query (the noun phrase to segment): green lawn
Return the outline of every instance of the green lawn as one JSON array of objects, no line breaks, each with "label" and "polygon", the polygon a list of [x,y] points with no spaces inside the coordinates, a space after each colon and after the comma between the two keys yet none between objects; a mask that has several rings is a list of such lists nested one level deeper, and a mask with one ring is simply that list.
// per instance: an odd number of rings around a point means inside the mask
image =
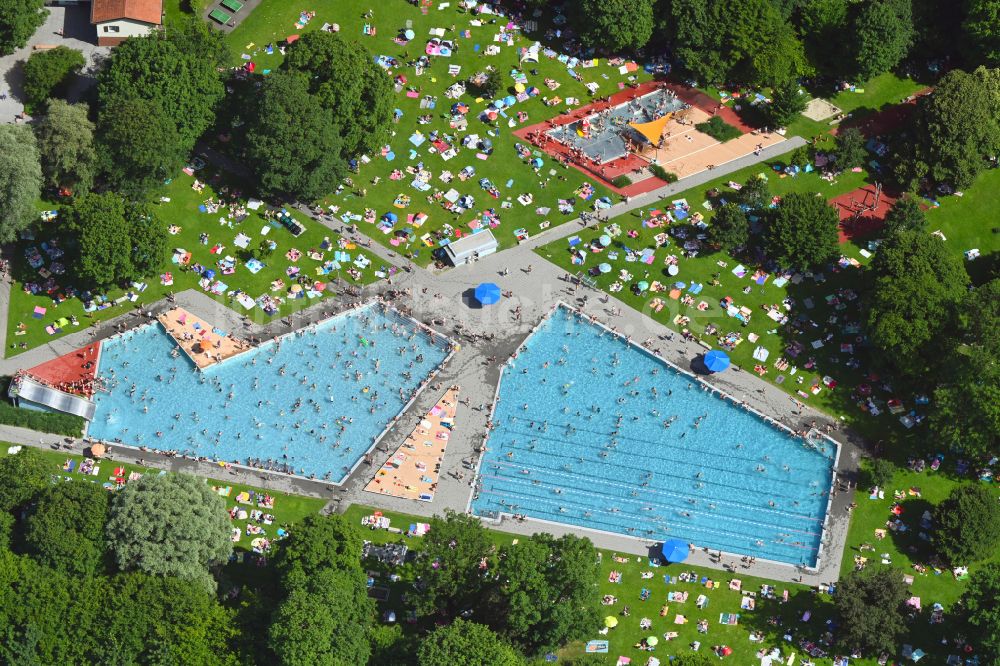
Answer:
[{"label": "green lawn", "polygon": [[[818,89],[807,90],[806,95],[826,98],[845,113],[852,113],[856,115],[865,115],[902,102],[905,98],[926,87],[925,84],[890,72],[879,75],[868,81],[856,85],[855,90],[845,90],[841,91]],[[788,134],[810,138],[828,133],[835,126],[829,124],[829,120],[814,121],[801,115],[787,126]],[[721,91],[715,87],[706,87],[705,92],[716,99],[721,99]],[[751,95],[755,93],[770,94],[770,90],[752,91],[739,91]],[[736,102],[731,100],[726,103],[732,107]]]},{"label": "green lawn", "polygon": [[[854,354],[840,352],[840,344],[855,344],[857,335],[849,326],[860,319],[860,300],[854,294],[834,300],[839,290],[859,289],[860,270],[853,266],[824,272],[825,281],[820,284],[809,278],[776,287],[774,274],[761,286],[749,280],[756,267],[746,259],[747,277],[739,278],[732,271],[741,262],[721,252],[703,249],[697,258],[684,258],[676,236],[656,251],[654,263],[627,262],[624,246],[636,251],[655,246],[654,235],[667,229],[642,227],[642,210],[610,220],[623,230],[609,249],[619,253],[616,260],[610,260],[610,251],[595,256],[588,252],[584,265],[574,265],[568,240],[559,240],[537,249],[540,254],[571,273],[591,271],[602,262],[610,262],[613,271],[593,277],[598,287],[608,291],[615,282],[624,287],[612,296],[667,326],[680,330],[684,327],[715,348],[727,333],[742,333],[744,341],[729,353],[735,363],[750,373],[758,362],[752,355],[759,345],[769,350],[767,380],[774,381],[781,376],[781,387],[797,398],[844,419],[872,436],[899,422],[884,410],[885,394],[875,396],[883,408],[883,415],[876,418],[858,409],[851,397],[852,389],[861,382],[867,360],[864,349],[856,349]],[[715,188],[725,197],[733,192],[725,183],[732,181],[740,183],[761,172],[767,172],[772,194],[781,195],[791,192],[818,191],[829,199],[865,184],[865,173],[846,173],[832,183],[820,179],[815,173],[781,178],[764,163],[676,195],[675,199],[687,199],[692,213],[701,212],[709,223],[713,214],[701,205]],[[643,280],[668,286],[677,281],[705,285],[689,307],[669,298],[667,292],[635,294],[632,289],[635,283]],[[796,302],[790,318],[804,312],[817,326],[804,325],[801,334],[780,326],[762,310],[762,306],[780,305],[788,297]],[[743,326],[720,307],[720,301],[729,296],[737,306],[747,306],[752,313],[749,325]],[[858,246],[847,243],[840,247],[844,255],[862,265],[867,263]],[[598,229],[590,228],[578,234],[585,246],[608,230],[608,223]],[[679,275],[668,277],[664,261],[669,254],[678,257]],[[810,390],[828,376],[839,382],[834,390],[824,387],[815,396]],[[778,371],[772,364],[783,356],[799,370]],[[786,345],[798,342],[805,348],[795,360],[786,353]],[[829,334],[834,336],[820,349],[811,348],[813,342]],[[860,360],[860,370],[846,365],[850,357]],[[691,319],[685,327],[674,323],[679,315]],[[633,280],[619,279],[622,269],[632,274]],[[651,306],[657,298],[663,306],[659,312]],[[652,208],[666,209],[671,202],[661,202]],[[704,332],[712,324],[718,329],[714,335]],[[701,312],[697,307],[702,301],[709,307]],[[809,358],[816,362],[812,369],[806,367]],[[687,231],[693,235],[697,229],[687,224]],[[635,238],[628,237],[628,231],[639,232]],[[755,343],[750,340],[750,334],[760,337]],[[713,278],[721,284],[712,286]]]},{"label": "green lawn", "polygon": [[[84,311],[84,301],[73,296],[55,305],[54,296],[70,295],[72,265],[67,265],[65,275],[52,276],[57,286],[50,295],[41,289],[34,295],[25,289],[24,284],[44,284],[40,274],[28,265],[24,251],[34,246],[45,260],[44,270],[66,257],[51,260],[41,248],[41,243],[59,238],[58,222],[38,222],[29,229],[35,238],[17,242],[12,269],[16,282],[11,288],[6,353],[8,357],[161,298],[168,293],[191,288],[200,290],[198,274],[170,262],[174,250],[182,249],[192,253],[189,266],[198,264],[216,271],[216,278],[228,285],[229,293],[213,297],[259,322],[269,319],[259,307],[248,311],[234,301],[233,292],[240,289],[255,299],[265,294],[284,299],[278,315],[290,314],[336,292],[335,279],[354,284],[367,284],[378,279],[376,271],[390,269],[385,262],[369,252],[351,246],[348,250],[352,260],[363,254],[371,264],[360,272],[360,280],[347,273],[350,264],[325,276],[315,273],[320,266],[333,258],[333,251],[324,252],[324,262],[311,259],[305,254],[311,249],[318,249],[326,237],[336,246],[339,237],[324,226],[300,214],[292,215],[306,226],[306,232],[296,238],[285,228],[274,223],[270,224],[262,217],[264,207],[231,228],[218,222],[224,211],[213,214],[199,212],[199,204],[219,194],[209,185],[201,193],[192,189],[195,178],[182,173],[160,191],[156,198],[168,198],[169,202],[159,201],[154,207],[165,228],[178,227],[180,232],[168,236],[169,248],[161,270],[146,279],[147,288],[140,293],[133,289],[112,289],[101,294],[108,306],[89,313]],[[300,275],[330,283],[321,296],[296,298],[290,297],[289,290],[295,281],[285,273],[292,265],[300,268]],[[259,255],[259,244],[266,238],[278,246],[269,257],[264,258],[265,267],[255,275],[243,265],[252,253]],[[217,263],[227,255],[237,259],[236,273],[222,275]],[[62,318],[75,320],[53,336],[44,329]],[[248,250],[242,250],[234,245],[234,240],[241,231],[251,238]],[[160,275],[170,271],[174,281],[170,287],[161,283]],[[294,262],[285,257],[293,247],[301,252],[301,258]],[[130,291],[138,296],[137,301],[124,300],[114,303]],[[35,307],[45,308],[46,312],[40,319],[33,316]],[[284,287],[271,289],[274,280],[283,280]],[[217,243],[225,246],[221,253],[211,253]],[[195,174],[199,179],[210,179],[204,170]],[[271,228],[265,237],[259,232],[266,226]],[[201,234],[207,234],[207,242],[202,242]]]},{"label": "green lawn", "polygon": [[[265,493],[274,499],[273,509],[259,509],[275,518],[272,525],[261,525],[265,533],[261,535],[273,540],[279,527],[286,529],[308,516],[319,512],[325,504],[326,500],[266,490],[223,479],[206,479],[206,483],[218,488],[231,490],[224,498],[228,509],[238,506],[248,511],[259,508],[254,504],[238,504],[236,498],[243,491]],[[67,481],[93,482],[104,484],[114,482],[116,468],[124,468],[123,478],[127,479],[133,472],[141,474],[160,474],[161,470],[108,460],[98,460],[98,474],[83,474],[79,472],[84,456],[41,449],[40,454],[52,462],[52,473]],[[233,520],[233,526],[240,528],[241,536],[235,547],[237,551],[249,551],[251,542],[257,536],[248,536],[245,529],[253,520]],[[69,459],[77,464],[72,472],[67,471],[64,466]],[[0,443],[0,455],[8,455],[6,448],[12,444]]]},{"label": "green lawn", "polygon": [[[889,566],[881,563],[886,559],[903,574],[912,576],[911,595],[920,597],[926,619],[928,609],[935,603],[943,604],[947,615],[966,588],[967,582],[957,580],[948,568],[936,568],[930,564],[932,555],[928,540],[922,538],[920,524],[923,513],[934,508],[960,483],[970,483],[967,477],[961,481],[954,475],[956,459],[948,455],[939,472],[927,471],[917,473],[904,468],[897,472],[892,483],[884,489],[885,499],[869,499],[869,488],[861,488],[856,494],[857,509],[853,512],[842,569],[842,575],[855,568],[855,556],[868,557],[867,567]],[[948,652],[941,652],[941,639],[954,637],[954,627],[947,623],[932,626],[923,620],[916,624],[908,642],[930,653],[934,663],[944,663]],[[897,502],[903,507],[900,519],[910,528],[904,533],[888,531],[885,538],[877,539],[875,529],[885,529],[887,521],[893,517],[889,511],[897,501],[894,497],[894,491],[902,491],[906,496]],[[874,545],[874,551],[860,551],[861,544]],[[969,565],[972,575],[986,563]],[[923,572],[914,569],[915,564],[924,567]],[[1000,561],[1000,552],[993,560]],[[919,495],[912,493],[910,489],[919,491]],[[897,460],[902,466],[906,460]]]},{"label": "green lawn", "polygon": [[[704,652],[714,645],[727,645],[733,649],[732,664],[757,664],[755,653],[762,646],[780,646],[786,656],[790,651],[804,656],[797,643],[804,639],[816,640],[832,614],[832,597],[802,585],[777,583],[741,573],[737,575],[705,568],[680,564],[651,568],[647,559],[631,555],[624,561],[616,561],[617,553],[601,550],[600,583],[593,602],[601,608],[601,616],[614,616],[619,624],[604,636],[594,633],[592,639],[607,639],[610,644],[609,654],[591,656],[585,663],[614,665],[620,655],[631,658],[633,664],[645,664],[649,655],[633,647],[642,638],[655,634],[661,641],[652,654],[666,664],[669,656],[688,654],[691,642],[700,641]],[[400,618],[406,607],[402,595],[412,593],[412,573],[408,567],[391,569],[367,561],[365,567],[376,574],[375,587],[388,590],[388,600],[380,604],[380,611],[394,610]],[[914,582],[914,594],[924,594],[924,613],[912,623],[913,635],[907,639],[937,657],[935,648],[926,631],[929,607],[937,598],[921,579]],[[419,552],[422,540],[384,531],[364,529],[364,538],[375,543],[402,542]],[[754,611],[741,609],[741,593],[728,587],[734,577],[742,581],[742,590],[756,594]],[[354,504],[344,512],[350,523],[360,525],[361,518],[377,509]],[[404,534],[409,524],[427,519],[382,511]],[[515,535],[491,531],[490,536],[499,545],[509,545],[518,539]],[[665,583],[664,575],[677,577],[683,572],[693,573],[697,582]],[[583,644],[573,644],[560,652],[564,659],[583,655]],[[739,625],[720,625],[720,613],[740,613]],[[667,592],[689,592],[686,602],[667,602]],[[760,590],[763,584],[775,585],[775,599],[764,598]],[[710,590],[700,581],[704,578],[721,582],[721,587]],[[612,583],[608,580],[611,570],[622,572],[622,583]],[[696,607],[697,597],[702,594],[708,598],[708,606],[702,610]],[[763,643],[750,642],[750,633],[760,631],[764,637]],[[703,619],[708,620],[708,634],[698,633],[698,622]],[[852,665],[873,666],[876,660],[851,660]],[[641,630],[639,624],[644,617],[653,622],[650,630]],[[652,591],[649,599],[641,602],[640,593],[644,587]],[[604,595],[612,595],[617,601],[610,605],[602,605]],[[677,632],[678,636],[669,642],[662,637],[666,632]],[[677,614],[687,617],[687,624],[674,624]],[[808,624],[800,621],[805,611],[812,612]],[[829,665],[833,659],[816,659],[817,664]],[[789,602],[782,602],[783,590],[789,590]],[[794,645],[788,644],[782,636],[792,634]],[[401,577],[395,582],[388,580],[393,572]],[[622,615],[623,606],[629,606],[630,615]],[[652,578],[642,579],[643,572],[652,572]],[[663,605],[668,606],[666,617],[660,615]],[[949,603],[955,598],[953,594],[947,597]],[[947,624],[936,627],[946,631]]]},{"label": "green lawn", "polygon": [[[386,212],[398,213],[400,220],[389,233],[381,233],[373,224],[361,223],[363,231],[379,241],[413,257],[420,265],[428,265],[446,225],[468,233],[468,224],[491,208],[502,220],[494,233],[503,248],[516,244],[515,230],[522,229],[537,235],[546,221],[553,227],[577,215],[558,212],[558,199],[572,199],[578,211],[590,206],[573,192],[589,179],[574,169],[565,169],[543,155],[544,165],[538,173],[515,152],[516,139],[502,118],[491,136],[495,151],[485,160],[477,159],[475,150],[465,147],[449,162],[430,152],[430,141],[416,149],[408,140],[417,129],[427,136],[433,129],[457,137],[474,134],[485,137],[491,128],[476,118],[488,103],[467,92],[460,100],[470,106],[468,131],[464,133],[449,129],[450,108],[454,101],[444,96],[446,88],[492,65],[504,74],[504,95],[513,94],[514,79],[507,74],[518,65],[517,48],[534,44],[534,38],[515,36],[513,46],[502,45],[499,56],[477,55],[475,45],[483,51],[492,44],[501,22],[483,16],[483,26],[470,26],[471,14],[457,11],[455,2],[443,12],[432,6],[426,15],[413,5],[397,0],[377,6],[365,0],[317,0],[306,7],[278,0],[265,0],[228,36],[237,65],[243,54],[251,56],[260,73],[278,68],[282,58],[277,49],[269,56],[263,49],[291,35],[319,29],[325,22],[338,23],[343,38],[360,41],[372,54],[398,57],[401,65],[392,73],[405,75],[418,97],[407,97],[405,89],[397,93],[397,106],[403,113],[390,144],[395,157],[392,162],[377,154],[352,177],[355,185],[325,199],[323,204],[339,206],[339,214],[362,215],[368,207],[379,217]],[[543,91],[538,96],[517,104],[509,114],[511,121],[519,110],[529,114],[523,125],[539,123],[569,108],[564,103],[549,107],[541,102],[542,97],[578,98],[584,103],[590,98],[584,82],[598,83],[598,96],[616,92],[624,76],[602,59],[596,68],[576,68],[583,81],[573,80],[564,64],[541,55],[539,63],[524,65],[527,84]],[[420,77],[404,62],[422,55],[431,27],[449,29],[444,38],[454,40],[460,50],[451,57],[433,57],[431,66]],[[432,196],[452,188],[475,198],[475,207],[457,216],[447,211]],[[405,171],[420,162],[432,173],[431,190],[421,193],[410,185],[414,177]],[[475,175],[461,183],[457,177],[448,185],[439,178],[445,169],[456,175],[467,166],[475,167]],[[410,20],[416,37],[404,47],[393,40]],[[316,11],[316,16],[303,30],[295,26],[301,9]],[[428,214],[428,219],[419,229],[406,224],[406,214]],[[495,200],[478,183],[485,176],[500,190]],[[407,241],[394,246],[390,244],[400,229],[412,229]],[[411,204],[400,209],[392,204],[401,193],[411,197]],[[436,97],[436,109],[422,109],[419,104],[425,96]],[[558,91],[550,91],[543,82],[546,77],[562,83]],[[525,193],[534,194],[534,202],[523,206],[516,198]],[[462,66],[459,76],[448,75],[448,65]],[[366,23],[378,31],[374,37],[362,33]],[[398,168],[405,177],[394,181],[388,176]],[[418,116],[429,114],[431,123],[418,125]],[[374,6],[375,18],[363,19],[364,12]],[[599,185],[595,197],[608,193]],[[544,214],[535,211],[542,207],[552,209]],[[639,70],[637,80],[649,78]],[[453,236],[443,232],[440,239]]]},{"label": "green lawn", "polygon": [[868,81],[857,85],[854,91],[848,90],[838,92],[829,100],[836,106],[846,113],[867,113],[881,110],[885,107],[901,103],[909,96],[926,87],[926,84],[889,72],[879,75]]},{"label": "green lawn", "polygon": [[[974,281],[978,283],[991,279],[995,274],[996,253],[1000,252],[1000,224],[994,222],[1000,202],[1000,170],[994,169],[983,173],[961,197],[952,195],[938,198],[939,207],[932,207],[926,212],[930,231],[941,231],[950,247],[958,254],[977,248],[982,256],[978,259],[965,264]],[[992,259],[987,256],[991,254],[995,255]]]}]

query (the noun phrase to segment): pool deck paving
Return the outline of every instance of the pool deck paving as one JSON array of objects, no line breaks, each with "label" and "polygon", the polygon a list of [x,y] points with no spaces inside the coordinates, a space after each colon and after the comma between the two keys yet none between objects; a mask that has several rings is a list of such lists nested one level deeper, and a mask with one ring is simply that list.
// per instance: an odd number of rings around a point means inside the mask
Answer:
[{"label": "pool deck paving", "polygon": [[252,348],[249,343],[219,328],[213,323],[199,317],[178,306],[158,315],[157,319],[177,345],[199,369],[204,369],[240,354]]},{"label": "pool deck paving", "polygon": [[387,495],[413,500],[432,501],[438,484],[440,468],[444,461],[449,438],[456,424],[455,419],[459,387],[451,386],[441,397],[430,411],[425,413],[419,422],[382,467],[377,470],[364,490],[380,495]]},{"label": "pool deck paving", "polygon": [[[375,448],[369,462],[360,464],[341,485],[249,469],[222,470],[214,463],[159,455],[114,445],[112,459],[132,462],[142,457],[144,464],[265,487],[330,500],[323,511],[341,511],[354,502],[422,516],[438,515],[445,509],[466,512],[474,480],[473,475],[502,364],[557,301],[567,302],[647,346],[681,368],[688,368],[704,350],[639,312],[619,305],[600,292],[576,285],[565,272],[533,253],[536,246],[577,233],[581,223],[576,219],[517,246],[469,265],[438,273],[420,268],[374,242],[371,251],[409,269],[387,282],[370,285],[355,295],[341,295],[279,320],[254,321],[231,310],[203,293],[191,290],[176,294],[172,303],[163,302],[142,313],[130,313],[0,362],[0,373],[10,374],[116,333],[116,324],[135,326],[176,305],[240,335],[266,338],[305,326],[380,293],[410,291],[393,299],[393,304],[462,344],[435,379],[436,390],[423,391]],[[442,387],[463,387],[433,503],[366,493],[365,486],[439,399]],[[798,431],[813,422],[830,423],[831,418],[795,401],[778,388],[764,382],[751,373],[732,371],[708,377],[705,381]],[[815,572],[758,560],[747,573],[777,580],[817,584],[837,580],[847,532],[851,492],[834,493],[820,566]],[[643,207],[734,170],[764,161],[792,149],[802,140],[795,138],[721,169],[697,175],[618,204],[605,213],[610,217]],[[540,521],[505,519],[490,526],[513,533],[528,534],[539,531],[586,534],[601,548],[642,555],[656,544],[640,539]],[[848,431],[833,434],[842,445],[837,474],[842,481],[852,479],[860,458],[862,442]],[[66,446],[65,438],[0,424],[0,440],[43,447]],[[495,282],[514,295],[493,306],[480,307],[470,295],[476,283]],[[699,549],[687,561],[719,569],[740,559],[729,554],[717,563]],[[5,331],[10,284],[0,284],[0,331]],[[336,230],[342,226],[339,221],[315,218],[319,222]],[[73,446],[78,452],[84,444],[77,442]]]}]

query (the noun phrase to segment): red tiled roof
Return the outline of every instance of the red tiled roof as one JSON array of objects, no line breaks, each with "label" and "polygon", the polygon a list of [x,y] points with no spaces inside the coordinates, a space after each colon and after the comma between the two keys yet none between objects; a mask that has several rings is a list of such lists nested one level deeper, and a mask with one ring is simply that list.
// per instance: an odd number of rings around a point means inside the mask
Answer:
[{"label": "red tiled roof", "polygon": [[129,19],[157,25],[161,24],[162,6],[162,0],[92,0],[91,23],[95,24],[122,19]]}]

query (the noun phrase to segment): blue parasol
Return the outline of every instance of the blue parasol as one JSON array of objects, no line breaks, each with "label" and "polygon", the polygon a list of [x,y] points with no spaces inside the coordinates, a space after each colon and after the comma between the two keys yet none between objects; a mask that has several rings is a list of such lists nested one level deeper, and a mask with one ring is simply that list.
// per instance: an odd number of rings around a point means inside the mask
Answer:
[{"label": "blue parasol", "polygon": [[483,305],[489,305],[497,303],[501,298],[501,290],[499,286],[494,283],[482,283],[475,288],[474,296]]},{"label": "blue parasol", "polygon": [[728,368],[730,364],[730,359],[725,352],[718,350],[712,350],[705,354],[704,359],[704,363],[707,369],[713,373],[722,371]]}]

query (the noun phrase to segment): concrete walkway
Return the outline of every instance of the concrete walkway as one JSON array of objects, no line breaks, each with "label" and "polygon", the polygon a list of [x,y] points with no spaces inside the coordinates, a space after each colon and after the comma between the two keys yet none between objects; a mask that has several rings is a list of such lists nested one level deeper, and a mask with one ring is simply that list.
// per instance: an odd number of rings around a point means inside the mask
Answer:
[{"label": "concrete walkway", "polygon": [[89,5],[61,7],[55,6],[48,7],[49,15],[43,25],[36,30],[25,47],[0,58],[0,123],[15,123],[15,117],[24,112],[23,95],[23,65],[34,50],[35,45],[65,46],[82,52],[86,63],[83,71],[70,85],[67,96],[70,101],[76,101],[95,80],[89,73],[96,71],[97,66],[110,52],[109,48],[96,46],[96,31],[89,21]]},{"label": "concrete walkway", "polygon": [[[654,320],[595,291],[573,284],[564,272],[532,252],[535,246],[578,232],[579,220],[566,223],[539,237],[469,265],[437,274],[420,268],[375,242],[369,248],[377,255],[408,269],[388,281],[366,288],[359,296],[330,298],[285,319],[264,325],[247,320],[201,292],[187,291],[175,295],[176,303],[209,320],[223,321],[231,330],[262,337],[304,326],[360,299],[382,293],[417,319],[460,341],[461,348],[437,377],[435,385],[422,392],[411,409],[381,441],[371,465],[361,464],[341,486],[252,470],[232,472],[234,480],[283,491],[330,499],[328,510],[342,510],[354,502],[384,508],[428,517],[447,508],[465,512],[474,480],[467,467],[476,461],[502,363],[515,351],[533,326],[560,300],[572,304],[647,346],[678,366],[687,369],[704,350],[697,344],[685,341]],[[429,503],[364,492],[363,487],[424,414],[450,385],[460,385],[460,404],[434,501]],[[830,423],[829,417],[797,404],[784,392],[749,373],[735,371],[708,378],[707,382],[798,431],[812,422]],[[837,580],[848,525],[850,492],[834,496],[824,547],[824,558],[817,572],[803,572],[791,566],[758,562],[749,573],[781,581],[801,580],[812,585]],[[110,321],[92,332],[82,331],[0,363],[0,374],[33,365],[114,332],[115,323],[137,324],[148,321],[148,316],[132,313]],[[518,522],[504,520],[494,527],[515,533],[568,532],[587,534],[599,547],[645,555],[652,544],[643,540],[532,521]],[[114,446],[115,459],[133,462],[141,456],[147,465],[217,477],[225,473],[217,465],[161,456]],[[612,207],[609,216],[626,213],[729,172],[717,169]],[[494,307],[482,308],[472,301],[472,288],[481,281],[495,282],[514,295]],[[47,448],[62,439],[0,425],[0,439]],[[861,451],[849,433],[836,433],[842,444],[839,472],[841,478],[852,478]],[[0,286],[0,323],[6,331],[6,307],[9,297]],[[692,554],[691,563],[718,568],[702,551]],[[337,232],[344,226],[337,219],[313,218]],[[732,171],[774,157],[766,152],[745,164],[733,165]],[[781,144],[781,154],[797,146],[794,140]],[[153,307],[154,313],[173,304],[163,303]],[[727,555],[722,563],[729,564],[734,558]],[[514,309],[520,307],[521,317],[515,317]],[[495,355],[497,364],[486,361]]]}]

